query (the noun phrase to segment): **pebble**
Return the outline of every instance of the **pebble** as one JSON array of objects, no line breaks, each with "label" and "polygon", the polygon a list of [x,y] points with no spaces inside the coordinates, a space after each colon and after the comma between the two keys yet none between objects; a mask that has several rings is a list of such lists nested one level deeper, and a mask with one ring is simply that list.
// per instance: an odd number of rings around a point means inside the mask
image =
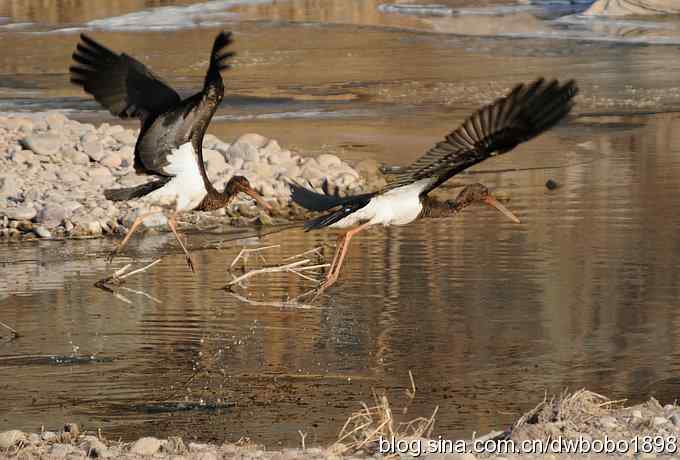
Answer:
[{"label": "pebble", "polygon": [[0,176],[0,199],[4,200],[15,197],[19,194],[19,183],[17,179],[14,175],[10,174],[7,174]]},{"label": "pebble", "polygon": [[652,425],[655,426],[659,426],[667,424],[670,421],[664,417],[657,416],[652,419]]},{"label": "pebble", "polygon": [[550,190],[554,190],[558,188],[559,186],[558,182],[553,179],[548,179],[545,184],[546,188],[547,188]]},{"label": "pebble", "polygon": [[39,155],[49,156],[58,153],[63,143],[61,137],[53,134],[33,134],[24,138],[20,141],[23,146],[28,149]]},{"label": "pebble", "polygon": [[14,208],[10,208],[0,209],[0,215],[6,216],[11,220],[32,220],[38,214],[34,206],[30,204],[26,204]]},{"label": "pebble", "polygon": [[86,435],[88,436],[84,436],[82,445],[80,446],[86,451],[86,455],[90,457],[101,458],[106,458],[111,456],[106,445],[102,442],[96,437],[91,435]]},{"label": "pebble", "polygon": [[606,429],[613,429],[617,428],[619,424],[615,418],[610,416],[604,416],[599,419],[599,422],[602,427]]},{"label": "pebble", "polygon": [[156,438],[152,437],[143,437],[134,442],[130,448],[130,452],[141,455],[148,456],[156,454],[162,446],[162,441]]},{"label": "pebble", "polygon": [[85,165],[90,163],[90,157],[86,153],[80,152],[72,148],[70,148],[62,153],[62,156],[65,160],[77,165]]},{"label": "pebble", "polygon": [[93,161],[97,161],[101,160],[104,155],[104,150],[102,144],[99,140],[93,140],[83,144],[82,148],[83,148],[84,153],[88,155]]},{"label": "pebble", "polygon": [[9,431],[0,432],[0,450],[5,450],[10,448],[16,445],[20,442],[26,439],[26,435],[22,431],[18,430],[7,430]]},{"label": "pebble", "polygon": [[[129,226],[140,211],[146,212],[149,205],[140,200],[124,202],[110,202],[103,197],[104,189],[135,186],[150,180],[148,176],[136,174],[133,167],[135,142],[139,131],[105,123],[98,128],[69,119],[62,113],[52,111],[19,116],[11,115],[0,116],[0,148],[6,149],[6,155],[0,157],[0,166],[9,172],[0,173],[0,238],[17,237],[21,232],[46,238],[52,235],[98,235],[122,231],[123,226]],[[220,192],[232,175],[244,175],[276,208],[273,215],[286,215],[290,207],[290,180],[319,187],[327,179],[344,193],[375,189],[378,177],[382,180],[377,163],[370,160],[358,164],[369,174],[365,175],[335,155],[323,154],[316,158],[303,157],[282,147],[278,141],[252,132],[238,137],[231,145],[211,134],[204,137],[204,157],[209,177]],[[238,222],[242,216],[257,217],[261,210],[237,199],[228,210],[214,211],[213,216],[227,216],[224,221]],[[156,214],[145,221],[144,226],[164,226],[168,223],[164,214]]]},{"label": "pebble", "polygon": [[680,428],[680,414],[676,412],[672,414],[671,414],[669,418],[670,422],[677,428]]},{"label": "pebble", "polygon": [[52,236],[49,230],[42,226],[38,226],[38,227],[33,228],[33,231],[38,237],[43,238],[51,238]]}]

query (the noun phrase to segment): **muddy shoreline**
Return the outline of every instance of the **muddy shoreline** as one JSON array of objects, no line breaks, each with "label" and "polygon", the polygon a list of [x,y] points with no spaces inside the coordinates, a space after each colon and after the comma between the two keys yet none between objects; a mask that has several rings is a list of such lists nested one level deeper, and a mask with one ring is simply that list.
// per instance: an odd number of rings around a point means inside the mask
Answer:
[{"label": "muddy shoreline", "polygon": [[374,405],[367,404],[349,415],[346,424],[339,430],[338,441],[326,446],[306,446],[304,430],[300,430],[300,447],[275,450],[253,443],[247,438],[221,444],[190,442],[174,435],[166,438],[142,437],[131,442],[122,442],[110,439],[100,430],[84,430],[76,424],[68,423],[58,430],[44,429],[40,432],[28,433],[17,430],[0,432],[0,458],[39,459],[113,458],[134,459],[146,457],[181,459],[251,458],[282,459],[358,458],[392,456],[399,458],[452,459],[499,458],[520,455],[525,458],[553,458],[557,453],[562,458],[596,458],[600,455],[610,458],[650,458],[677,454],[680,431],[680,407],[672,404],[662,406],[655,398],[633,406],[626,406],[624,400],[614,401],[596,393],[581,390],[543,399],[505,430],[483,434],[473,433],[469,439],[446,440],[436,435],[436,411],[428,418],[408,419],[408,408],[393,409],[385,396],[375,396]]}]

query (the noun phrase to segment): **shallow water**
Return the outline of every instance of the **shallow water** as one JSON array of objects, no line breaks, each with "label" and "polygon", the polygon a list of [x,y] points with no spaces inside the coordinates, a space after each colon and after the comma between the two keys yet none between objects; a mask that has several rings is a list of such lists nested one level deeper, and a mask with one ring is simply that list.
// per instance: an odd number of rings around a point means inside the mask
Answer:
[{"label": "shallow water", "polygon": [[[172,238],[163,233],[134,240],[127,255],[109,267],[103,259],[113,240],[0,244],[0,319],[23,334],[19,340],[0,342],[0,429],[53,427],[68,419],[124,440],[144,434],[233,441],[245,435],[270,446],[299,444],[298,429],[308,433],[307,444],[331,442],[358,401],[370,401],[373,389],[387,389],[396,407],[405,405],[411,369],[418,391],[406,418],[428,414],[439,405],[435,432],[444,436],[462,436],[504,427],[548,393],[584,387],[617,398],[673,400],[678,397],[678,266],[680,213],[675,199],[680,187],[680,96],[676,47],[559,39],[468,36],[440,33],[429,16],[383,12],[376,1],[292,1],[288,2],[247,2],[213,11],[214,1],[174,15],[161,10],[163,31],[90,30],[102,42],[138,57],[186,93],[200,85],[215,22],[236,32],[238,57],[228,80],[228,97],[210,131],[226,139],[254,130],[310,154],[328,150],[349,159],[371,157],[390,164],[406,164],[463,119],[468,112],[518,82],[541,74],[578,79],[581,90],[577,117],[509,155],[484,163],[463,181],[484,181],[493,191],[505,193],[523,224],[512,224],[488,209],[471,208],[459,217],[367,232],[354,240],[340,283],[312,310],[247,303],[220,289],[230,277],[227,268],[242,246],[280,244],[263,254],[274,262],[336,239],[333,233],[305,233],[295,230],[210,250],[225,235],[189,233],[200,271],[189,274]],[[128,0],[103,2],[105,9],[88,10],[89,2],[6,2],[0,9],[14,23],[31,23],[0,31],[0,89],[2,110],[66,109],[78,119],[118,123],[68,84],[66,69],[79,30],[91,22],[168,4]],[[294,297],[311,284],[292,275],[265,275],[252,280],[240,294],[264,303]],[[129,261],[139,265],[161,255],[162,263],[129,280],[119,298],[92,285]],[[175,23],[189,11],[199,12],[191,25]],[[543,186],[549,177],[562,185],[553,192]],[[448,7],[470,7],[462,2],[445,2]]]}]

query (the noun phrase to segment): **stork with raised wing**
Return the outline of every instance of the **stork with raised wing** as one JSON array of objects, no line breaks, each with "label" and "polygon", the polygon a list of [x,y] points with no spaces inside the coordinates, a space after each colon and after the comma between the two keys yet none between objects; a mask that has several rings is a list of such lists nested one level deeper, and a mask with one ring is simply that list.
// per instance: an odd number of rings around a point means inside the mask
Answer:
[{"label": "stork with raised wing", "polygon": [[448,216],[459,212],[465,207],[476,202],[483,202],[496,208],[516,223],[520,220],[496,200],[482,184],[476,184],[466,187],[455,200],[439,201],[427,195],[458,173],[493,156],[509,152],[521,143],[530,140],[549,129],[565,117],[574,105],[573,99],[578,90],[574,80],[561,84],[556,80],[548,82],[540,78],[529,85],[518,84],[509,94],[478,110],[459,127],[398,175],[380,191],[344,197],[318,193],[292,183],[292,200],[301,206],[311,211],[331,211],[304,223],[306,231],[324,228],[350,228],[339,237],[334,258],[324,281],[317,291],[317,295],[337,281],[351,238],[361,231],[373,225],[405,225],[419,218]]},{"label": "stork with raised wing", "polygon": [[[246,193],[267,209],[271,208],[251,186],[245,177],[235,176],[227,183],[223,192],[217,191],[208,178],[204,164],[202,146],[205,132],[224,95],[224,85],[220,72],[230,67],[227,62],[235,53],[224,50],[232,43],[231,32],[221,32],[215,38],[202,91],[184,99],[140,62],[124,53],[118,55],[83,33],[72,57],[76,64],[70,67],[71,81],[82,88],[113,114],[122,118],[140,118],[141,130],[135,146],[134,167],[137,173],[157,177],[151,181],[135,187],[105,190],[106,198],[115,201],[139,199],[169,211],[168,225],[185,253],[189,267],[194,271],[194,263],[176,228],[177,213],[193,210],[209,211],[224,207],[240,192]],[[139,215],[111,255],[111,258],[121,251],[139,226],[153,212]]]}]

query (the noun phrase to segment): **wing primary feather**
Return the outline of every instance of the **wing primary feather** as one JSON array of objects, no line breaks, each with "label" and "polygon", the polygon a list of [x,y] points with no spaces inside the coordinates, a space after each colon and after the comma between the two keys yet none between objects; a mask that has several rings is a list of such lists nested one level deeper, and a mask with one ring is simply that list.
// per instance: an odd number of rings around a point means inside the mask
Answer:
[{"label": "wing primary feather", "polygon": [[576,84],[572,79],[562,84],[557,80],[546,81],[542,77],[527,85],[518,83],[507,95],[480,109],[463,122],[460,127],[446,136],[445,140],[436,144],[428,152],[399,174],[382,190],[385,191],[409,184],[421,179],[430,177],[434,178],[429,187],[424,190],[423,194],[427,193],[457,173],[496,154],[501,154],[511,150],[519,144],[537,136],[554,126],[570,112],[574,105],[573,97],[579,92]]}]

